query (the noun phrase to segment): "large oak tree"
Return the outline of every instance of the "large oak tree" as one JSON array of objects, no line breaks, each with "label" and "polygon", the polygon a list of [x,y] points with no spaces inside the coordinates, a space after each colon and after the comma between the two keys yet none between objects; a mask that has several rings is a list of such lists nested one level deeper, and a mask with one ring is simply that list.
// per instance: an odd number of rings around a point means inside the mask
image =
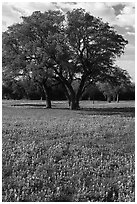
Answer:
[{"label": "large oak tree", "polygon": [[[117,76],[115,73],[115,59],[124,53],[125,46],[128,42],[111,27],[108,23],[104,23],[100,18],[97,18],[87,13],[82,9],[77,9],[70,12],[68,12],[64,15],[59,11],[48,11],[44,13],[37,11],[28,17],[22,17],[23,22],[12,26],[5,32],[3,34],[3,66],[13,71],[15,75],[28,75],[41,84],[45,91],[47,99],[48,106],[51,107],[48,89],[49,86],[56,81],[62,84],[71,109],[75,109],[79,108],[79,102],[80,98],[87,86],[93,82],[106,80],[117,83]],[[79,81],[77,89],[74,87],[74,80]]]}]

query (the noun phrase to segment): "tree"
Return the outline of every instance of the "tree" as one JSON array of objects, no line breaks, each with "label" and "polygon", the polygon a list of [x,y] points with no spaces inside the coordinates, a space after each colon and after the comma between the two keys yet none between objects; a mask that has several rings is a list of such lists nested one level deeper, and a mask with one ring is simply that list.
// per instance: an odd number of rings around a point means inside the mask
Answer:
[{"label": "tree", "polygon": [[114,101],[116,97],[116,101],[119,102],[119,96],[121,92],[131,87],[132,83],[131,82],[131,78],[127,71],[122,69],[117,66],[116,65],[114,72],[115,77],[116,75],[116,80],[114,82],[112,81],[111,85],[113,92],[113,99]]},{"label": "tree", "polygon": [[91,84],[91,86],[90,84],[86,90],[85,90],[84,94],[87,95],[90,100],[92,99],[94,105],[94,101],[98,96],[99,100],[102,96],[102,95],[97,85],[95,84]]},{"label": "tree", "polygon": [[41,86],[41,88],[44,92],[46,97],[47,107],[50,108],[51,106],[49,87],[51,81],[49,76],[52,74],[51,66],[48,58],[46,54],[47,43],[49,36],[55,33],[57,29],[56,23],[59,28],[60,20],[62,17],[58,11],[54,13],[49,11],[43,14],[39,12],[35,12],[29,17],[23,17],[23,23],[13,25],[13,26],[9,27],[8,31],[3,33],[3,69],[7,69],[16,77],[22,77],[32,79]]},{"label": "tree", "polygon": [[116,66],[113,72],[114,77],[115,76],[114,80],[113,80],[109,82],[106,78],[105,82],[101,83],[99,83],[97,84],[100,90],[103,94],[109,103],[110,103],[112,99],[112,97],[114,102],[116,98],[117,103],[118,101],[119,103],[119,94],[123,91],[130,87],[131,87],[132,83],[131,82],[131,78],[128,73],[127,71],[122,69],[117,66]]},{"label": "tree", "polygon": [[[3,53],[5,66],[14,69],[15,74],[20,74],[29,75],[29,77],[33,78],[42,85],[49,100],[48,87],[56,81],[62,85],[65,94],[69,102],[71,109],[79,109],[79,101],[86,88],[93,82],[102,81],[106,78],[111,81],[115,79],[115,68],[114,64],[116,57],[121,56],[127,43],[125,39],[114,30],[108,23],[104,23],[101,19],[92,16],[81,9],[77,9],[67,13],[65,17],[60,11],[50,11],[43,13],[37,11],[28,17],[23,17],[23,22],[12,26],[4,34],[4,49]],[[80,82],[76,91],[73,85],[75,80]]]},{"label": "tree", "polygon": [[[61,51],[53,54],[48,53],[55,63],[54,70],[56,74],[58,79],[64,84],[68,94],[68,97],[70,101],[71,109],[77,109],[79,106],[79,100],[85,89],[88,85],[94,81],[100,81],[106,79],[106,78],[111,81],[115,78],[114,74],[114,62],[117,56],[121,55],[127,42],[122,36],[117,34],[115,30],[106,23],[103,23],[100,18],[96,18],[83,11],[82,9],[77,9],[67,13],[67,24],[65,28],[65,33],[61,34],[58,34],[58,43],[57,43],[59,50],[65,50],[65,57]],[[74,80],[79,80],[79,85],[76,92],[73,87],[72,84]]]},{"label": "tree", "polygon": [[112,99],[112,97],[114,94],[114,92],[110,83],[106,82],[102,83],[98,83],[98,86],[100,90],[103,94],[107,101],[110,103]]}]

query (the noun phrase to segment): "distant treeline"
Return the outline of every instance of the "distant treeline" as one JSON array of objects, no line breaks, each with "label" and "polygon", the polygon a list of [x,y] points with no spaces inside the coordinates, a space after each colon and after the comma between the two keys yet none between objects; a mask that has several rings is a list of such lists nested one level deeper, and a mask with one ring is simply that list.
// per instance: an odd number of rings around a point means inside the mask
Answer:
[{"label": "distant treeline", "polygon": [[[3,84],[2,87],[2,98],[5,99],[15,99],[20,100],[20,99],[39,100],[45,100],[45,94],[42,88],[32,82],[27,83],[22,81],[17,81],[15,82],[10,82],[7,84]],[[110,94],[110,90],[108,91],[106,87],[105,87],[94,85],[95,86],[92,85],[86,89],[81,98],[83,100],[107,100],[106,95],[111,97],[111,102],[113,99],[114,93],[112,89]],[[52,100],[66,100],[66,96],[64,92],[63,88],[60,84],[55,86],[49,87],[49,91],[51,99]],[[125,89],[121,89],[119,92],[119,100],[135,100],[135,86],[133,83],[132,86]],[[105,96],[104,94],[105,91]]]}]

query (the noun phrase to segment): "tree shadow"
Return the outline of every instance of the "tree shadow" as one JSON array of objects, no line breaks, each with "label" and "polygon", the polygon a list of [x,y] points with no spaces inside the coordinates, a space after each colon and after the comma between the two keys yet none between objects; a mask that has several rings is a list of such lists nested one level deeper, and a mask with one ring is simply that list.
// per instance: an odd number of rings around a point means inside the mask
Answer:
[{"label": "tree shadow", "polygon": [[20,104],[13,104],[10,106],[34,106],[38,107],[36,106],[40,107],[38,106],[42,107],[46,107],[46,105],[44,104],[35,104],[31,103],[33,104],[27,103],[24,103]]},{"label": "tree shadow", "polygon": [[[101,108],[99,107],[95,108],[96,107],[92,108],[81,108],[77,110],[72,110],[74,111],[78,113],[78,114],[87,115],[120,115],[126,117],[135,117],[135,107],[122,107],[118,108],[114,107],[116,108],[111,107],[113,108],[108,107],[110,108],[105,107]],[[37,108],[39,109],[43,108],[41,109],[47,109],[45,104],[41,104],[35,103],[37,104],[31,103],[24,103],[20,104],[12,104],[11,106],[17,107],[15,106],[22,107],[20,106],[27,107],[28,107],[32,109],[34,108],[37,109]],[[68,110],[70,109],[64,106],[64,108],[62,105],[52,104],[52,109]]]},{"label": "tree shadow", "polygon": [[[42,104],[34,103],[36,104],[32,103],[21,103],[23,104],[19,103],[21,104],[11,104],[12,107],[29,107],[31,109],[50,109],[45,106],[47,105],[46,104]],[[52,104],[52,108],[51,109],[57,109],[68,110],[70,109],[66,107],[62,107],[61,105]]]},{"label": "tree shadow", "polygon": [[81,114],[90,115],[119,115],[127,117],[135,117],[135,107],[124,107],[122,108],[85,108],[81,109]]},{"label": "tree shadow", "polygon": [[32,104],[34,103],[30,104],[31,103],[27,104],[29,103],[24,103],[20,104],[13,104],[10,106],[15,107],[23,107],[36,108],[41,108],[39,109],[43,108],[41,109],[45,108],[46,110],[46,105],[44,104]]}]

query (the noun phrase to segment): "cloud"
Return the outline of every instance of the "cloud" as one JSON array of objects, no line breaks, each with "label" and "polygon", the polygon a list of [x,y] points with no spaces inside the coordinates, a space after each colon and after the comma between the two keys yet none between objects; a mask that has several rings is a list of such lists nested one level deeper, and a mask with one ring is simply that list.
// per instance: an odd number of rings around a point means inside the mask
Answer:
[{"label": "cloud", "polygon": [[127,6],[125,5],[130,6],[135,6],[135,3],[133,2],[122,2],[116,1],[118,2],[105,2],[106,5],[111,6],[116,6],[121,4],[122,5]]},{"label": "cloud", "polygon": [[32,12],[37,10],[38,12],[38,10],[43,12],[49,10],[56,10],[56,4],[51,2],[29,2],[27,6],[27,7],[31,9]]},{"label": "cloud", "polygon": [[11,9],[20,15],[24,15],[25,13],[21,8],[17,8],[17,7],[12,5],[11,8]]},{"label": "cloud", "polygon": [[67,3],[57,2],[57,7],[62,9],[65,12],[69,11],[73,9],[82,8],[84,9],[92,15],[96,16],[94,17],[99,17],[103,19],[106,22],[112,22],[110,21],[114,20],[115,16],[115,12],[113,8],[108,6],[104,3],[100,2],[101,3],[93,2],[80,2],[73,4],[75,3],[71,4],[69,2]]},{"label": "cloud", "polygon": [[2,27],[3,25],[2,29],[4,32],[7,28],[7,26],[9,26],[15,23],[17,23],[21,22],[21,16],[26,16],[30,15],[36,10],[42,11],[43,12],[50,9],[52,10],[56,9],[55,4],[47,2],[42,3],[38,2],[3,2],[2,9],[2,17],[4,22],[7,22],[4,24],[3,22]]},{"label": "cloud", "polygon": [[21,18],[20,18],[23,13],[23,10],[19,9],[16,9],[14,5],[10,5],[10,3],[6,2],[7,3],[3,3],[2,8],[2,23],[3,21],[2,25],[2,29],[4,32],[7,28],[7,26],[9,26],[15,23],[17,23],[21,21]]},{"label": "cloud", "polygon": [[101,17],[106,23],[107,21],[110,22],[115,18],[115,12],[113,8],[106,5],[104,4],[106,3],[94,3],[93,5],[91,4],[92,5],[87,5],[87,6],[86,10],[90,12],[91,14],[97,17]]},{"label": "cloud", "polygon": [[130,75],[131,76],[133,81],[135,82],[135,61],[133,60],[117,60],[116,64],[122,68],[123,69],[127,70]]},{"label": "cloud", "polygon": [[[135,6],[133,2],[128,2],[130,3],[124,2],[125,3],[117,2],[80,2],[5,2],[7,3],[3,3],[3,9],[2,7],[3,13],[3,18],[6,18],[7,22],[7,25],[12,22],[16,22],[16,19],[18,23],[21,15],[31,15],[33,11],[38,10],[43,12],[47,10],[54,10],[59,9],[63,11],[64,12],[66,12],[75,8],[82,8],[89,12],[93,15],[97,17],[102,17],[103,21],[108,22],[112,25],[117,25],[122,27],[127,26],[133,26],[135,22]],[[119,15],[115,14],[119,13]],[[122,5],[122,7],[119,6]]]},{"label": "cloud", "polygon": [[130,26],[134,27],[135,21],[135,6],[134,2],[104,2],[80,2],[73,4],[68,2],[68,3],[57,2],[56,6],[61,9],[65,12],[69,10],[75,9],[78,8],[82,8],[89,12],[96,17],[100,17],[102,18],[104,22],[109,22],[111,26],[117,25],[121,27]]},{"label": "cloud", "polygon": [[129,4],[125,6],[121,12],[121,14],[119,14],[116,18],[115,24],[122,27],[127,26],[131,26],[135,27],[135,8],[133,4]]},{"label": "cloud", "polygon": [[135,32],[127,32],[128,35],[132,35],[135,36]]},{"label": "cloud", "polygon": [[131,61],[135,62],[135,46],[131,44],[129,44],[125,47],[124,54],[119,57],[118,60],[119,61],[122,63],[123,62],[124,63],[126,61]]},{"label": "cloud", "polygon": [[7,22],[6,24],[6,21],[2,20],[2,25],[6,26]]}]

